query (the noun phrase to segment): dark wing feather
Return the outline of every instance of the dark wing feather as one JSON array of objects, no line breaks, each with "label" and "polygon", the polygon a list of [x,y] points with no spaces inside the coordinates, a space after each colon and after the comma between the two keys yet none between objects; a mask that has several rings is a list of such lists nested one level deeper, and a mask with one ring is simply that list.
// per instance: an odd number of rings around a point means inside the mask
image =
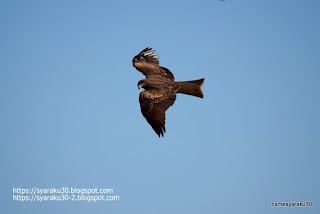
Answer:
[{"label": "dark wing feather", "polygon": [[147,90],[140,93],[139,101],[141,107],[141,111],[143,115],[156,133],[157,133],[159,137],[164,135],[164,132],[166,132],[165,125],[165,112],[168,108],[174,104],[176,97],[175,93],[172,93],[168,95],[159,96],[159,93],[155,93],[157,92],[151,90]]},{"label": "dark wing feather", "polygon": [[133,62],[145,62],[149,64],[153,64],[157,66],[159,65],[159,58],[156,53],[155,55],[156,50],[152,50],[152,48],[146,48],[143,50],[137,55],[133,58]]},{"label": "dark wing feather", "polygon": [[173,79],[175,79],[174,78],[173,74],[169,71],[169,69],[162,67],[159,66],[159,56],[158,58],[156,53],[155,55],[155,50],[152,50],[152,48],[146,48],[133,58],[133,66],[139,71],[145,75],[146,77],[154,75],[158,75],[166,78]]},{"label": "dark wing feather", "polygon": [[174,77],[170,70],[164,67],[159,67],[162,71],[163,72],[167,75],[164,76],[170,79],[173,79],[174,81]]}]

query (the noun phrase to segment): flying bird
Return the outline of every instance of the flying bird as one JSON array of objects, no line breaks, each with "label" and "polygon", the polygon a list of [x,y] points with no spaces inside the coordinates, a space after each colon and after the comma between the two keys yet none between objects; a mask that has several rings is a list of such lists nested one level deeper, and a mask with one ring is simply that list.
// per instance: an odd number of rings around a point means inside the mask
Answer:
[{"label": "flying bird", "polygon": [[144,75],[146,76],[146,79],[140,80],[137,87],[146,89],[140,93],[139,98],[141,112],[158,136],[164,136],[164,132],[166,132],[165,125],[165,113],[168,108],[173,105],[176,99],[176,94],[179,93],[191,95],[198,97],[203,98],[202,86],[204,82],[204,78],[197,80],[181,82],[175,82],[174,76],[169,69],[159,66],[159,58],[152,48],[146,48],[133,58],[133,66]]}]

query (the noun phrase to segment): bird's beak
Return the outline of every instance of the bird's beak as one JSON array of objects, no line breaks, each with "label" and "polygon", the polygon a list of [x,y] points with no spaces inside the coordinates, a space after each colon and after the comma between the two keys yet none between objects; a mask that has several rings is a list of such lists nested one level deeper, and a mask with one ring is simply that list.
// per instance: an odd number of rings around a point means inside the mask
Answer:
[{"label": "bird's beak", "polygon": [[138,85],[138,89],[140,90],[141,89],[141,85]]}]

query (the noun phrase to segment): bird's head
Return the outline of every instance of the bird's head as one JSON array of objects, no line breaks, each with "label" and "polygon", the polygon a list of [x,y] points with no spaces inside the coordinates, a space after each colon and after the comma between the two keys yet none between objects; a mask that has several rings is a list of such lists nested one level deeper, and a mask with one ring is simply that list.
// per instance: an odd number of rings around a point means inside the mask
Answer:
[{"label": "bird's head", "polygon": [[140,80],[138,83],[138,89],[140,90],[142,88],[146,88],[148,84],[145,80]]}]

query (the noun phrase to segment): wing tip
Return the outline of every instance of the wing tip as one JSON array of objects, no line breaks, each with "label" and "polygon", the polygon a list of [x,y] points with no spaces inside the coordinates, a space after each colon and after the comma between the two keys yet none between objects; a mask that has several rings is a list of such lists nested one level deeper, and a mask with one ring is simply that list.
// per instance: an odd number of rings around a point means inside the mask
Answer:
[{"label": "wing tip", "polygon": [[163,137],[164,137],[164,133],[166,133],[166,130],[164,126],[162,127],[160,127],[160,129],[154,132],[156,132],[156,134],[160,137],[158,138]]},{"label": "wing tip", "polygon": [[146,48],[139,53],[140,56],[144,56],[156,58],[160,58],[156,55],[158,54],[155,54],[156,50],[152,50],[152,48],[148,47]]}]

